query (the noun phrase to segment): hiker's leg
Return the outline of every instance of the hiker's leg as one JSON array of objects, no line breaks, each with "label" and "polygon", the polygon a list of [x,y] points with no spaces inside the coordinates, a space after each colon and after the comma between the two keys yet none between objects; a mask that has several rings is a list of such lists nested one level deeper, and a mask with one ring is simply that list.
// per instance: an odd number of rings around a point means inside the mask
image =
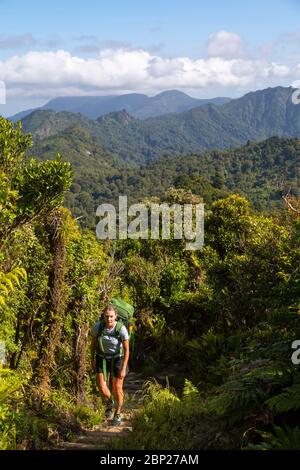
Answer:
[{"label": "hiker's leg", "polygon": [[116,405],[115,414],[120,414],[124,399],[123,386],[124,379],[116,378],[118,377],[113,377],[112,380],[114,395],[116,401]]},{"label": "hiker's leg", "polygon": [[107,401],[110,399],[111,395],[109,388],[106,382],[105,382],[103,373],[97,373],[96,376],[97,385],[100,392],[105,401]]}]

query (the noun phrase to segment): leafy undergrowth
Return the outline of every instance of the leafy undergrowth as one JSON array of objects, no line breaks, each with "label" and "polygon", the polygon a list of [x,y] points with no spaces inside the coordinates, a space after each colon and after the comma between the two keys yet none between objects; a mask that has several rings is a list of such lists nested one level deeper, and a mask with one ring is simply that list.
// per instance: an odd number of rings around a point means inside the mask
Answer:
[{"label": "leafy undergrowth", "polygon": [[63,440],[72,440],[84,427],[91,427],[102,422],[104,418],[104,410],[100,400],[96,398],[85,404],[76,404],[73,397],[65,391],[52,390],[46,398],[37,397],[33,389],[28,383],[28,377],[23,376],[8,369],[0,369],[0,450],[48,449],[55,448]]},{"label": "leafy undergrowth", "polygon": [[119,440],[115,442],[115,449],[146,450],[150,449],[163,450],[171,449],[174,450],[183,450],[205,448],[210,448],[220,427],[218,421],[212,419],[204,418],[208,413],[206,409],[207,404],[202,398],[197,388],[192,385],[192,383],[186,380],[182,398],[180,399],[173,390],[168,387],[164,388],[156,382],[150,382],[145,383],[144,394],[144,402],[143,406],[137,413],[133,420],[132,427],[132,432],[127,439]]},{"label": "leafy undergrowth", "polygon": [[[159,450],[205,450],[232,449],[236,450],[247,449],[299,449],[299,430],[296,426],[298,418],[299,399],[296,404],[290,400],[290,395],[299,387],[291,383],[299,380],[298,374],[290,375],[278,363],[266,360],[241,365],[222,385],[201,391],[186,379],[181,398],[177,396],[176,392],[168,387],[164,388],[155,381],[145,383],[143,406],[137,413],[133,421],[132,433],[124,440],[116,440],[115,449],[146,450],[152,449]],[[291,411],[295,422],[286,415]],[[283,425],[286,421],[290,423],[290,427]]]}]

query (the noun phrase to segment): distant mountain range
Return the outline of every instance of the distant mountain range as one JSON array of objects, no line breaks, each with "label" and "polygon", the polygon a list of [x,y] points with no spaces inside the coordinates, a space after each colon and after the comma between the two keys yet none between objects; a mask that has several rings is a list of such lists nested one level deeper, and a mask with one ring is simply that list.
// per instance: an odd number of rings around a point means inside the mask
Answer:
[{"label": "distant mountain range", "polygon": [[131,201],[136,201],[150,195],[161,196],[170,185],[191,190],[209,202],[231,191],[245,193],[258,208],[268,209],[280,206],[280,198],[276,190],[276,180],[286,179],[293,194],[300,195],[300,106],[291,102],[292,88],[276,87],[250,93],[219,106],[206,104],[187,111],[143,120],[135,118],[125,110],[110,113],[93,120],[79,113],[37,110],[22,119],[24,132],[32,132],[34,144],[29,154],[41,159],[53,159],[57,153],[62,154],[63,159],[72,163],[75,182],[66,197],[66,204],[75,216],[80,216],[83,224],[94,226],[95,207],[102,202],[117,200],[119,194],[127,194]]},{"label": "distant mountain range", "polygon": [[132,116],[125,110],[110,113],[95,120],[89,119],[81,114],[43,110],[36,110],[22,120],[25,132],[31,132],[36,140],[42,140],[58,134],[63,135],[66,129],[73,126],[84,129],[107,151],[114,154],[124,161],[140,164],[157,159],[165,155],[184,155],[210,149],[236,147],[246,144],[248,140],[259,141],[273,136],[286,137],[300,137],[300,106],[293,104],[291,100],[292,88],[277,87],[249,93],[242,97],[219,106],[212,104],[206,104],[185,112],[141,120]]},{"label": "distant mountain range", "polygon": [[51,100],[42,107],[23,111],[9,118],[14,121],[22,119],[34,111],[46,109],[58,112],[66,111],[74,113],[80,113],[91,119],[95,119],[109,113],[124,110],[133,116],[140,119],[145,119],[172,113],[180,113],[205,104],[210,103],[217,105],[222,105],[230,101],[230,98],[220,97],[209,99],[199,99],[193,98],[182,92],[175,90],[169,90],[161,93],[153,97],[149,97],[143,94],[134,93],[125,95],[97,96],[59,97]]}]

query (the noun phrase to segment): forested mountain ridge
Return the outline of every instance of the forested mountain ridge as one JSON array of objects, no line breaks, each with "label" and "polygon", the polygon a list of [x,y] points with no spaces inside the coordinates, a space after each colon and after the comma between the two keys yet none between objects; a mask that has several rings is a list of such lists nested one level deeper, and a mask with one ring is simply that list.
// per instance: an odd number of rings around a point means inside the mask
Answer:
[{"label": "forested mountain ridge", "polygon": [[[124,109],[135,117],[142,119],[158,116],[165,114],[182,112],[207,103],[212,103],[216,105],[221,105],[230,101],[230,98],[220,97],[208,99],[201,99],[193,98],[182,92],[175,90],[168,90],[151,97],[138,93],[133,93],[122,95],[100,96],[88,96],[60,97],[52,99],[43,106],[37,109],[44,110],[52,110],[57,112],[66,111],[74,113],[80,113],[91,119],[95,119],[108,113],[118,111]],[[16,121],[23,118],[35,109],[19,112],[9,119]]]},{"label": "forested mountain ridge", "polygon": [[131,166],[111,153],[105,150],[98,140],[94,138],[88,130],[75,124],[63,131],[42,140],[36,140],[36,143],[28,151],[28,157],[33,156],[40,160],[53,160],[57,154],[61,154],[63,160],[72,164],[73,182],[71,189],[65,196],[65,204],[71,209],[74,216],[78,216],[82,218],[83,225],[94,226],[94,219],[95,205],[97,201],[106,202],[115,200],[116,196],[116,190],[115,186],[110,184],[116,176],[125,173]]},{"label": "forested mountain ridge", "polygon": [[216,150],[187,155],[169,156],[136,167],[123,161],[115,155],[106,151],[88,131],[75,125],[58,134],[42,140],[38,140],[28,153],[42,159],[53,159],[57,153],[61,153],[64,160],[72,163],[74,175],[73,186],[66,196],[65,203],[72,211],[74,215],[83,217],[82,223],[91,226],[95,224],[94,215],[96,207],[103,202],[117,203],[119,194],[126,194],[130,202],[137,202],[146,197],[153,196],[162,197],[165,191],[172,186],[191,190],[209,204],[216,199],[234,191],[247,196],[257,208],[270,210],[281,205],[278,184],[283,180],[294,196],[299,195],[300,181],[300,140],[293,138],[281,138],[275,137],[259,142],[248,142],[246,146],[230,149]]},{"label": "forested mountain ridge", "polygon": [[266,139],[275,135],[281,137],[300,137],[300,107],[292,103],[291,98],[293,92],[292,88],[277,87],[250,93],[221,106],[207,104],[183,113],[171,114],[165,116],[140,120],[131,116],[124,110],[108,114],[96,120],[91,120],[79,114],[49,111],[35,111],[22,120],[25,132],[32,132],[35,139],[40,139],[60,132],[77,122],[80,126],[86,128],[101,144],[108,151],[114,153],[122,159],[128,162],[142,163],[160,158],[164,155],[183,155],[210,149],[236,147],[246,144],[248,140],[256,141]]}]

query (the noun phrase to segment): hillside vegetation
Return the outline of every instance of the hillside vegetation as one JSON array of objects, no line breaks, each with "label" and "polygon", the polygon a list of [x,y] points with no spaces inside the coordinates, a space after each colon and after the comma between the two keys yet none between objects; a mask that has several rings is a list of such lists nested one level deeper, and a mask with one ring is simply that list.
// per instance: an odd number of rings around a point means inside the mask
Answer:
[{"label": "hillside vegetation", "polygon": [[[132,433],[114,441],[114,447],[120,449],[300,449],[299,353],[292,348],[293,341],[300,339],[300,208],[298,187],[285,198],[289,205],[267,216],[253,208],[248,199],[238,194],[227,194],[222,180],[222,168],[215,172],[214,162],[223,161],[233,186],[242,178],[255,187],[255,167],[261,178],[273,176],[274,167],[286,168],[291,181],[295,178],[293,162],[299,158],[298,141],[274,139],[227,152],[209,152],[201,155],[209,170],[198,181],[194,174],[188,187],[188,174],[178,170],[176,188],[161,189],[161,199],[169,203],[201,202],[201,183],[211,196],[210,208],[205,213],[205,245],[200,251],[184,250],[185,240],[98,240],[92,230],[81,228],[68,209],[62,206],[65,196],[72,186],[72,170],[83,157],[105,161],[105,152],[96,140],[88,147],[89,136],[76,129],[78,154],[74,149],[72,165],[59,156],[54,160],[29,158],[31,139],[9,121],[0,117],[0,340],[5,348],[5,367],[0,366],[0,449],[55,449],[62,440],[72,439],[82,426],[91,428],[103,420],[103,408],[90,367],[88,330],[104,307],[104,295],[121,297],[134,305],[136,317],[130,367],[145,376],[143,404],[134,416]],[[246,154],[253,163],[252,171],[236,176]],[[169,386],[160,385],[152,378],[170,374]],[[111,157],[108,173],[121,162]],[[62,134],[53,143],[68,146]],[[153,183],[162,162],[157,162],[152,178]],[[191,156],[188,168],[197,161],[197,156]],[[178,167],[165,166],[166,175]],[[162,185],[157,175],[155,187]]]},{"label": "hillside vegetation", "polygon": [[74,175],[73,185],[65,200],[65,204],[76,217],[82,217],[81,224],[91,227],[95,226],[94,214],[97,206],[104,202],[118,203],[119,194],[128,196],[129,204],[151,196],[162,198],[169,187],[190,189],[196,194],[202,197],[204,202],[209,205],[213,201],[230,193],[235,192],[248,197],[256,209],[268,211],[281,207],[281,198],[279,190],[281,184],[295,196],[299,195],[300,161],[300,145],[298,139],[274,137],[258,143],[250,142],[245,146],[226,150],[214,150],[191,155],[165,156],[153,162],[136,166],[123,161],[120,157],[109,152],[87,131],[76,126],[72,126],[59,134],[36,142],[30,153],[42,159],[53,159],[58,152],[62,153],[64,160],[72,163]]}]

